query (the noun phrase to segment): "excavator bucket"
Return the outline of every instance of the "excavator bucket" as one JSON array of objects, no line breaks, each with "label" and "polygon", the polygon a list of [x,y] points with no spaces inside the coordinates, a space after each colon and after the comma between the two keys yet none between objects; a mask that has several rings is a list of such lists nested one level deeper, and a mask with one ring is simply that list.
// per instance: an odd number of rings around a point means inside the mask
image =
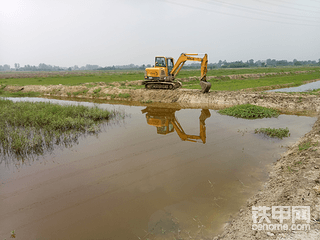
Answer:
[{"label": "excavator bucket", "polygon": [[211,87],[211,83],[206,81],[200,81],[200,83],[202,90],[201,92],[204,93],[208,93]]}]

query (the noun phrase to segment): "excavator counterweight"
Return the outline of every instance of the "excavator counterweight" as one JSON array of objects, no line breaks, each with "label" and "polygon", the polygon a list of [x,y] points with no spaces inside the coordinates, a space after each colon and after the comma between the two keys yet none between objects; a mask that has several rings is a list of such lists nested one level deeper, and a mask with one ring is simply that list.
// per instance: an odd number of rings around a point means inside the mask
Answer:
[{"label": "excavator counterweight", "polygon": [[207,65],[208,62],[206,53],[203,58],[195,57],[199,54],[188,54],[182,53],[175,64],[173,58],[169,57],[165,57],[157,56],[155,59],[155,66],[151,68],[146,68],[145,73],[145,80],[143,83],[147,89],[174,89],[178,88],[182,86],[181,82],[175,80],[176,76],[180,71],[186,61],[197,61],[201,62],[201,70],[200,85],[202,89],[201,92],[205,93],[209,92],[211,87],[211,83],[206,81]]}]

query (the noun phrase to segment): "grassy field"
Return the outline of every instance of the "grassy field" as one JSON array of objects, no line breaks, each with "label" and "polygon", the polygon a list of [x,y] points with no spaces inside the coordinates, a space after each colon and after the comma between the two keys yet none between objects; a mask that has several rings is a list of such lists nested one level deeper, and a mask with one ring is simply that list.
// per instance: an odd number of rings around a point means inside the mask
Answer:
[{"label": "grassy field", "polygon": [[[291,87],[296,86],[302,85],[306,81],[308,81],[316,79],[320,79],[320,70],[310,73],[305,73],[285,75],[279,75],[262,77],[258,79],[235,79],[233,80],[228,78],[226,79],[218,79],[208,80],[211,82],[212,86],[211,90],[224,91],[222,90],[233,91],[251,88],[258,88],[262,87],[279,85],[290,84]],[[184,83],[184,88],[193,89],[200,89],[198,81],[191,81],[193,82]]]},{"label": "grassy field", "polygon": [[99,125],[102,121],[110,118],[114,113],[94,107],[76,106],[63,106],[55,104],[39,102],[40,103],[24,102],[15,102],[0,99],[0,152],[3,157],[13,157],[19,159],[23,159],[35,154],[37,155],[42,154],[47,150],[51,150],[56,145],[69,146],[76,142],[81,135],[95,133],[99,131]]},{"label": "grassy field", "polygon": [[[4,74],[0,80],[0,84],[25,86],[23,85],[57,85],[59,84],[71,86],[78,85],[85,83],[105,82],[106,83],[126,81],[143,80],[144,78],[144,72],[140,71],[124,72],[116,72],[100,71],[92,72],[92,71],[88,73],[82,72],[72,74],[64,75],[58,75],[53,76],[50,74],[46,74],[42,72],[39,72],[39,76],[25,78],[17,77],[17,75],[12,75],[16,77],[11,79],[11,75],[6,75],[10,78],[4,78]],[[19,73],[23,76],[23,72]]]},{"label": "grassy field", "polygon": [[[281,67],[261,68],[248,68],[230,69],[226,69],[228,68],[222,69],[223,68],[218,69],[208,70],[207,75],[208,76],[219,76],[228,75],[243,74],[247,74],[268,73],[272,73],[289,72],[294,73],[292,72],[303,71],[320,70],[320,66],[318,67]],[[180,78],[195,76],[200,76],[200,70],[182,70],[178,75],[179,79]]]},{"label": "grassy field", "polygon": [[[297,86],[303,84],[304,81],[308,81],[316,79],[320,79],[320,67],[278,67],[276,68],[258,68],[236,69],[216,69],[208,71],[207,76],[217,76],[217,78],[209,80],[212,84],[211,90],[227,90],[232,91],[244,89],[287,84],[291,86]],[[29,85],[57,85],[59,84],[72,86],[87,83],[105,82],[106,83],[131,81],[144,79],[144,71],[93,71],[87,72],[83,71],[81,72],[70,72],[58,73],[48,72],[28,73],[22,72],[4,73],[0,73],[0,85],[16,85],[20,86]],[[228,77],[222,77],[220,76],[243,74],[256,74],[258,73],[279,73],[278,75],[264,76],[265,77],[247,79],[233,80]],[[177,77],[180,78],[184,78],[196,76],[200,76],[200,70],[182,70]],[[199,81],[195,80],[187,83],[183,83],[183,88],[194,89],[200,89]],[[313,71],[315,72],[301,73],[296,73],[300,71]],[[282,72],[291,72],[287,75],[281,75]],[[136,85],[132,88],[140,88],[145,87]],[[124,86],[120,86],[120,88],[127,88]]]}]

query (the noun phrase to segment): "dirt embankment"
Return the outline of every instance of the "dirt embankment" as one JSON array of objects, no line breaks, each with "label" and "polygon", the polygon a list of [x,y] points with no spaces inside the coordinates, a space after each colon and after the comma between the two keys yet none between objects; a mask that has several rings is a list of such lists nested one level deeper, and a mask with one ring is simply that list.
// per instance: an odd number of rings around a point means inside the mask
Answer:
[{"label": "dirt embankment", "polygon": [[[260,192],[248,200],[246,205],[240,210],[235,219],[226,224],[224,232],[215,239],[279,239],[320,239],[320,146],[320,117],[314,125],[312,131],[308,133],[290,148],[271,168],[269,181],[265,184]],[[273,206],[310,206],[311,221],[310,224],[310,230],[306,231],[280,230],[259,230],[253,229],[252,206],[266,206],[271,208]],[[267,223],[265,220],[261,223]],[[274,224],[280,222],[271,222]],[[270,220],[273,216],[269,216]]]},{"label": "dirt embankment", "polygon": [[70,97],[90,99],[115,100],[120,100],[134,102],[142,104],[149,103],[179,103],[183,107],[219,108],[241,104],[245,104],[249,103],[265,107],[272,107],[287,112],[320,112],[320,98],[315,95],[307,95],[295,94],[256,92],[236,91],[232,92],[224,91],[212,91],[206,94],[201,93],[200,90],[183,89],[169,90],[126,89],[122,89],[115,87],[108,87],[103,82],[94,87],[89,88],[85,85],[79,86],[67,86],[61,85],[41,86],[37,85],[23,86],[7,86],[4,90],[8,91],[35,92],[39,92],[45,96],[66,97]]}]

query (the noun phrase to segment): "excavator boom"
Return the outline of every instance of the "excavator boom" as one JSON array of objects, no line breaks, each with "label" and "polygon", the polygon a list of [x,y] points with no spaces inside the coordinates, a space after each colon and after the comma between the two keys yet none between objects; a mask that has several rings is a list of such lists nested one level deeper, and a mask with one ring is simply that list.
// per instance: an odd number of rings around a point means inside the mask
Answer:
[{"label": "excavator boom", "polygon": [[175,77],[180,71],[186,61],[197,61],[201,62],[201,71],[200,84],[202,88],[202,92],[205,93],[209,92],[209,91],[211,87],[211,83],[207,82],[206,78],[207,70],[207,64],[208,60],[207,53],[206,55],[205,53],[203,58],[195,57],[193,56],[198,56],[198,54],[190,54],[182,53],[178,59],[171,72],[171,76],[172,75]]}]

